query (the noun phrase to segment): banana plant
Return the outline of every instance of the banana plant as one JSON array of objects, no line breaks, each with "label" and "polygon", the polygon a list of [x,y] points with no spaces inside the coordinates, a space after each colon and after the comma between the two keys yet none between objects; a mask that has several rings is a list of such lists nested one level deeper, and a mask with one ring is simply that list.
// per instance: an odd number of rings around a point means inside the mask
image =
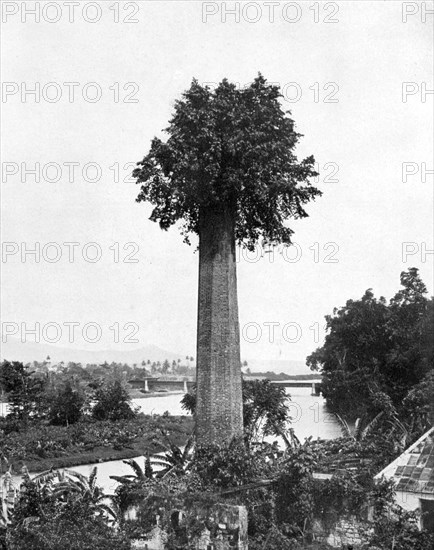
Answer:
[{"label": "banana plant", "polygon": [[149,477],[146,472],[146,466],[144,470],[133,458],[128,460],[124,460],[123,463],[131,467],[134,473],[132,474],[128,474],[121,476],[108,476],[112,479],[123,485],[135,482],[143,482],[150,478]]},{"label": "banana plant", "polygon": [[151,455],[151,466],[161,468],[156,472],[155,477],[159,479],[163,479],[170,474],[183,475],[190,469],[192,460],[195,441],[192,435],[189,439],[188,439],[184,448],[182,449],[173,443],[165,431],[161,430],[162,438],[161,443],[165,450],[164,454],[158,453]]}]

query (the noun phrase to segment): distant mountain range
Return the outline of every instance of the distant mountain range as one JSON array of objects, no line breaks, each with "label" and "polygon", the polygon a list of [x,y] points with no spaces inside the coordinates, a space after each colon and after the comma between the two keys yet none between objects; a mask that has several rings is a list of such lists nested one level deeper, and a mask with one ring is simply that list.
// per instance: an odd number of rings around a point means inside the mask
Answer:
[{"label": "distant mountain range", "polygon": [[304,361],[290,360],[278,359],[280,360],[275,360],[247,359],[248,366],[252,372],[265,372],[270,371],[279,374],[282,372],[287,375],[313,374],[310,368],[306,365]]},{"label": "distant mountain range", "polygon": [[34,360],[43,361],[49,356],[52,363],[64,362],[97,363],[112,362],[132,364],[140,364],[143,360],[158,361],[163,361],[167,359],[171,362],[180,358],[184,363],[185,356],[173,353],[162,349],[154,345],[150,345],[136,349],[116,350],[109,349],[103,350],[90,350],[58,347],[53,345],[31,342],[22,343],[20,340],[9,338],[7,343],[1,343],[1,358],[4,359],[25,362],[30,362]]},{"label": "distant mountain range", "polygon": [[[35,361],[43,361],[49,356],[52,363],[66,362],[94,363],[114,362],[140,365],[143,360],[154,362],[167,360],[171,361],[181,359],[185,364],[185,354],[177,354],[154,345],[149,345],[136,349],[114,350],[110,349],[100,350],[79,349],[60,347],[43,343],[28,342],[23,343],[18,339],[9,337],[7,342],[1,344],[1,359],[20,361],[25,363]],[[272,371],[276,373],[284,373],[290,375],[311,374],[310,370],[303,361],[287,360],[264,360],[247,358],[248,366],[252,372],[261,372]]]}]

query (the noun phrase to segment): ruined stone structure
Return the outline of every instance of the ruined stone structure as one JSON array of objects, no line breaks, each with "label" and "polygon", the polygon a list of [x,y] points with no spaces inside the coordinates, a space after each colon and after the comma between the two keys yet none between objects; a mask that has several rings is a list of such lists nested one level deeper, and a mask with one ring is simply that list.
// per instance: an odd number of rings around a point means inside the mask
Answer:
[{"label": "ruined stone structure", "polygon": [[361,547],[366,544],[372,531],[371,525],[367,519],[349,514],[339,518],[332,527],[326,526],[319,520],[314,520],[312,528],[316,541],[327,544],[333,548],[341,549],[352,545],[355,549]]},{"label": "ruined stone structure", "polygon": [[[210,506],[196,504],[187,509],[183,508],[161,511],[167,518],[156,516],[156,526],[140,538],[132,541],[132,547],[138,550],[165,550],[169,536],[169,531],[178,531],[184,535],[171,540],[177,545],[178,541],[180,549],[187,542],[189,546],[198,550],[248,550],[247,519],[247,511],[245,507],[225,504],[214,504]],[[187,532],[187,538],[185,538],[185,525],[187,517],[195,519],[196,527],[193,533]],[[137,506],[130,509],[125,519],[137,520]],[[170,528],[167,526],[170,521]]]},{"label": "ruined stone structure", "polygon": [[235,437],[242,437],[243,432],[241,373],[235,246],[235,229],[234,216],[229,207],[202,209],[199,226],[199,281],[198,304],[197,349],[197,383],[196,434],[198,446],[215,443],[225,444]]}]

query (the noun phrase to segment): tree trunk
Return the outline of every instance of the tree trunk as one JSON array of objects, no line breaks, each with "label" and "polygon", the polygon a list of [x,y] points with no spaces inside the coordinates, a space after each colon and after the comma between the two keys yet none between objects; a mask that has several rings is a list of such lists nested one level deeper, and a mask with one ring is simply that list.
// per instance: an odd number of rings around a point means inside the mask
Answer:
[{"label": "tree trunk", "polygon": [[198,304],[197,349],[197,393],[196,416],[196,434],[198,446],[213,444],[227,445],[234,437],[243,437],[242,391],[241,380],[240,345],[237,292],[234,224],[234,216],[229,207],[213,208],[208,207],[201,210],[199,225],[199,281]]}]

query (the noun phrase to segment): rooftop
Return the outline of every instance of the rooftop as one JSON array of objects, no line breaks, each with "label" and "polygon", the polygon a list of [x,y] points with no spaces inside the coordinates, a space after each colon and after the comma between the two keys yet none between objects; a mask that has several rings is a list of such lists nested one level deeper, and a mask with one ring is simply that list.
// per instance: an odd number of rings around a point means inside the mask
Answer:
[{"label": "rooftop", "polygon": [[396,484],[396,489],[400,491],[430,494],[434,494],[434,427],[428,431],[418,440],[378,474],[374,477],[377,479],[383,476],[389,479],[393,479]]}]

